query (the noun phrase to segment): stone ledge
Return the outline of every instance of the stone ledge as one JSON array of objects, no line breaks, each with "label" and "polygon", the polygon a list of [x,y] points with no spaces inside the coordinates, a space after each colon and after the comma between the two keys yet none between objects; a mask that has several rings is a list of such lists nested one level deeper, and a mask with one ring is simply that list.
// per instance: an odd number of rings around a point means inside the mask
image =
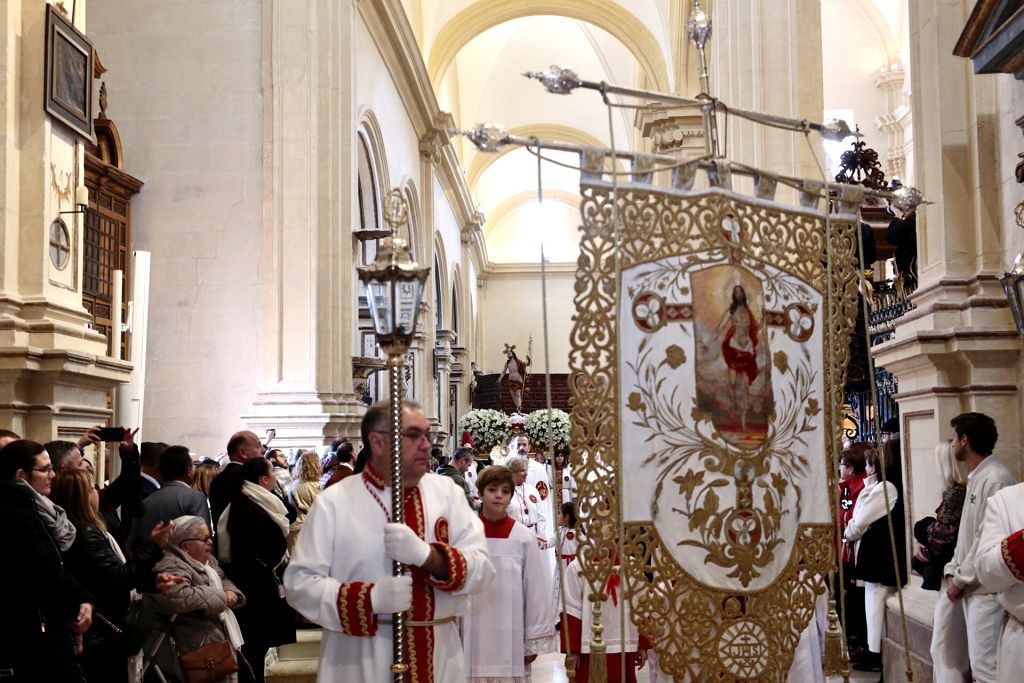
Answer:
[{"label": "stone ledge", "polygon": [[[904,611],[906,616],[910,663],[915,683],[932,683],[932,663],[930,657],[930,647],[934,605],[938,592],[920,589],[919,577],[911,576],[911,584],[903,590]],[[893,595],[886,602],[886,633],[882,645],[884,665],[884,682],[889,683],[897,683],[905,680],[906,661],[903,643],[904,639],[900,619],[898,596]]]},{"label": "stone ledge", "polygon": [[280,683],[316,683],[322,634],[321,629],[301,629],[296,632],[297,642],[271,649],[267,654],[265,680]]}]

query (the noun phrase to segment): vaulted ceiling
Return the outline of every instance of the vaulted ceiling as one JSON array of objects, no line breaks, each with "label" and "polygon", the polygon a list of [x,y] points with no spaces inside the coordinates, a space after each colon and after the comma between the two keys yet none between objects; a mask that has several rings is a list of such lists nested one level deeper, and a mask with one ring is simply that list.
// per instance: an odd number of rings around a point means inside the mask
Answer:
[{"label": "vaulted ceiling", "polygon": [[[565,97],[548,94],[539,84],[521,77],[523,70],[543,70],[552,64],[570,65],[587,80],[696,95],[691,54],[681,37],[690,0],[403,0],[442,108],[452,113],[458,127],[467,128],[484,121],[498,122],[520,135],[608,147],[614,134],[615,146],[634,150],[638,141],[632,110],[616,109],[611,121],[596,92],[583,91]],[[544,203],[538,203],[538,165],[535,157],[522,148],[497,155],[477,152],[467,141],[455,140],[474,197],[487,219],[484,230],[490,260],[497,263],[537,262],[541,239],[552,261],[574,261],[578,243],[578,172],[549,163],[541,168]],[[851,60],[868,64],[868,71],[900,60],[905,39],[898,27],[906,24],[906,0],[823,0],[823,17],[854,18],[859,28],[851,35],[849,28],[823,22],[826,72],[842,53],[836,46],[850,42]],[[546,153],[559,161],[576,163],[569,154]]]}]

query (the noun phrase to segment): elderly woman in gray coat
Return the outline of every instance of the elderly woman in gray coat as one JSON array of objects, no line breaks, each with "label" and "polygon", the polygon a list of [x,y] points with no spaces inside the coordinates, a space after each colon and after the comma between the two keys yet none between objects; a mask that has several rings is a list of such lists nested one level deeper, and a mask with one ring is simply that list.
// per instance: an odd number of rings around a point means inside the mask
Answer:
[{"label": "elderly woman in gray coat", "polygon": [[[242,637],[232,610],[244,604],[245,597],[232,582],[225,577],[211,551],[212,541],[209,528],[202,518],[195,516],[182,516],[173,520],[173,530],[163,558],[153,571],[169,573],[182,579],[164,593],[150,593],[145,596],[149,610],[164,617],[161,627],[153,632],[147,640],[144,650],[148,655],[156,650],[154,662],[168,681],[182,677],[177,657],[167,638],[160,635],[168,632],[167,625],[170,617],[175,617],[169,631],[178,652],[184,653],[215,642],[229,640],[236,653],[242,644]],[[216,683],[236,683],[236,674]],[[239,661],[240,668],[246,666],[244,662]]]}]

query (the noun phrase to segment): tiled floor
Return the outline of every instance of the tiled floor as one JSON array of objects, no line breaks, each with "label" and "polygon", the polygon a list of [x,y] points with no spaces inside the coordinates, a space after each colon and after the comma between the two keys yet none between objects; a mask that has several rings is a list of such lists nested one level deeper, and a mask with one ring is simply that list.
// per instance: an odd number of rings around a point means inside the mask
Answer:
[{"label": "tiled floor", "polygon": [[[547,654],[539,657],[534,664],[532,677],[533,683],[566,683],[567,679],[563,663],[563,654]],[[872,683],[878,680],[879,674],[875,673],[853,672],[850,679],[851,683]],[[640,671],[637,679],[639,683],[649,683],[651,679],[646,667]],[[830,677],[827,683],[842,683],[842,677]],[[663,683],[667,679],[658,679],[659,683]]]}]

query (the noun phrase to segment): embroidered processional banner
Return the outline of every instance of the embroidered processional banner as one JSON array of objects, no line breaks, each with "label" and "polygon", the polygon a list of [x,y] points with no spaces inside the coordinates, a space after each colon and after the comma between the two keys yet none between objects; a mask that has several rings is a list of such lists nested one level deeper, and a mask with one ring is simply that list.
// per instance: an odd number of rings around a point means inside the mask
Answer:
[{"label": "embroidered processional banner", "polygon": [[574,472],[578,466],[585,574],[595,592],[605,585],[620,549],[615,529],[623,529],[621,566],[634,622],[656,644],[662,672],[681,680],[785,680],[797,644],[834,560],[830,488],[839,432],[843,380],[856,311],[856,216],[827,216],[815,208],[792,207],[715,188],[703,191],[663,190],[639,183],[618,186],[619,250],[615,249],[611,185],[585,176],[581,187],[583,224],[576,292],[577,315],[572,339]]}]

